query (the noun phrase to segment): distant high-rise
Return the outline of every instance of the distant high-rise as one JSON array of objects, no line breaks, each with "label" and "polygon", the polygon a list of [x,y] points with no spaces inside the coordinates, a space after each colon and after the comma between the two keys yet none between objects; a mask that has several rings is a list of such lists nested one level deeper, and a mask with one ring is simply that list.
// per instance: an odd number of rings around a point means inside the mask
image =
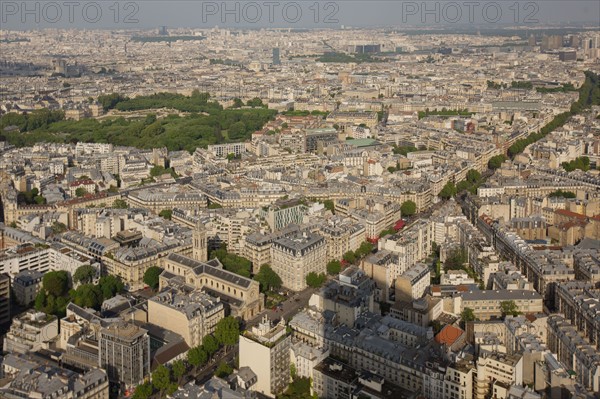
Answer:
[{"label": "distant high-rise", "polygon": [[280,57],[280,49],[278,48],[273,48],[273,59],[272,64],[275,65],[279,65],[281,64]]},{"label": "distant high-rise", "polygon": [[159,29],[158,34],[162,36],[166,36],[168,35],[168,31],[166,26],[160,26]]},{"label": "distant high-rise", "polygon": [[541,49],[542,51],[546,51],[558,49],[562,47],[563,45],[563,37],[559,35],[553,35],[551,36],[544,36],[542,39]]},{"label": "distant high-rise", "polygon": [[569,39],[569,47],[575,48],[579,48],[581,43],[580,42],[580,37],[577,35],[571,35]]}]

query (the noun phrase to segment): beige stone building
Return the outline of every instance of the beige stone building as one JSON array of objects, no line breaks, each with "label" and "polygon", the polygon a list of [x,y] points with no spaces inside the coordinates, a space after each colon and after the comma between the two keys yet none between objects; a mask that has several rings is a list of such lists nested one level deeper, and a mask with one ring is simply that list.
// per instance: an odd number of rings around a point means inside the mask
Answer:
[{"label": "beige stone building", "polygon": [[153,266],[161,266],[164,260],[169,254],[178,253],[185,255],[190,255],[193,251],[191,242],[180,246],[161,244],[154,246],[130,248],[122,247],[102,257],[102,260],[107,274],[115,275],[120,277],[130,291],[144,288],[143,276],[147,269]]},{"label": "beige stone building", "polygon": [[41,288],[42,284],[43,273],[33,270],[25,270],[17,274],[13,279],[12,286],[15,298],[18,303],[23,306],[27,306],[35,301],[37,295]]},{"label": "beige stone building", "polygon": [[355,251],[360,247],[361,243],[365,241],[366,237],[366,232],[365,227],[357,223],[345,223],[343,222],[337,223],[335,222],[324,223],[319,230],[319,234],[325,238],[327,245],[327,261],[336,260],[341,260],[344,254],[349,251]]},{"label": "beige stone building", "polygon": [[529,290],[483,290],[481,291],[471,291],[463,293],[460,298],[462,299],[460,308],[461,312],[468,307],[473,310],[475,317],[481,320],[488,320],[492,318],[499,318],[503,316],[501,308],[501,303],[507,301],[514,301],[518,311],[522,313],[543,313],[543,297],[535,291]]},{"label": "beige stone building", "polygon": [[190,348],[201,345],[204,337],[213,332],[217,323],[225,316],[225,309],[219,298],[213,297],[188,285],[170,286],[148,300],[148,322],[177,333],[183,337]]},{"label": "beige stone building", "polygon": [[371,254],[361,261],[361,269],[365,272],[368,277],[372,278],[375,282],[377,287],[376,294],[376,300],[381,301],[390,301],[390,295],[393,291],[394,280],[399,274],[398,255],[386,250],[381,250],[373,254]]},{"label": "beige stone building", "polygon": [[430,271],[428,265],[423,263],[418,263],[397,277],[395,284],[395,297],[397,301],[405,301],[410,302],[423,296],[427,287],[429,287],[431,281],[430,276]]},{"label": "beige stone building", "polygon": [[257,382],[253,389],[262,394],[273,398],[287,387],[290,380],[290,337],[286,331],[286,327],[283,321],[274,326],[266,315],[260,324],[241,336],[239,343],[239,367],[249,367],[257,375]]},{"label": "beige stone building", "polygon": [[3,348],[6,352],[27,354],[26,353],[39,350],[44,348],[48,349],[50,343],[56,339],[58,335],[58,319],[54,316],[49,316],[42,312],[37,312],[31,310],[14,319],[11,326],[4,339],[4,344]]},{"label": "beige stone building", "polygon": [[475,381],[475,399],[483,399],[487,397],[490,391],[492,382],[494,381],[512,385],[522,385],[523,365],[522,357],[519,353],[511,355],[498,353],[489,353],[485,352],[477,359],[477,371]]},{"label": "beige stone building", "polygon": [[326,272],[327,254],[327,245],[325,240],[322,236],[311,233],[303,233],[292,236],[280,238],[274,241],[271,248],[272,268],[281,278],[285,287],[295,291],[300,291],[307,287],[306,276],[312,272],[318,274]]},{"label": "beige stone building", "polygon": [[216,258],[204,263],[179,254],[169,254],[163,261],[164,270],[159,279],[160,290],[174,283],[180,284],[184,283],[197,289],[201,289],[212,296],[220,298],[221,302],[226,306],[227,310],[231,315],[248,320],[260,313],[264,307],[264,294],[259,292],[259,282],[225,270]]}]

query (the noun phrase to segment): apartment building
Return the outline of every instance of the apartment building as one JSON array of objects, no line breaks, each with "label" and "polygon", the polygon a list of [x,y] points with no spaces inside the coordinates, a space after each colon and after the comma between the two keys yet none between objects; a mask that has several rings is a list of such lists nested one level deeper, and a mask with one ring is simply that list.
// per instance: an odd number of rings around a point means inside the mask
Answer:
[{"label": "apartment building", "polygon": [[377,399],[392,398],[412,398],[417,394],[413,391],[410,391],[393,384],[376,374],[368,371],[353,367],[348,364],[328,356],[315,366],[312,388],[316,395],[320,397],[335,399],[345,399],[355,397],[361,397]]},{"label": "apartment building", "polygon": [[50,249],[45,246],[37,246],[30,243],[26,243],[4,250],[0,250],[0,273],[6,273],[12,278],[16,275],[24,270],[34,270],[43,273],[51,270]]},{"label": "apartment building", "polygon": [[431,281],[429,266],[423,263],[417,263],[396,278],[395,285],[395,295],[396,301],[402,301],[411,302],[422,297],[429,286]]},{"label": "apartment building", "polygon": [[378,121],[378,117],[376,112],[362,112],[340,111],[335,111],[330,113],[327,117],[327,122],[339,125],[342,131],[353,126],[357,126],[363,124],[368,128],[373,129],[377,125]]},{"label": "apartment building", "polygon": [[591,344],[589,340],[583,336],[574,325],[573,325],[561,315],[552,315],[548,317],[547,324],[548,335],[547,339],[548,343],[548,349],[557,355],[558,360],[564,364],[567,369],[574,371],[576,380],[588,389],[594,392],[600,391],[600,355],[595,345]]},{"label": "apartment building", "polygon": [[381,238],[378,243],[379,250],[387,250],[398,255],[399,271],[402,273],[412,266],[424,259],[431,254],[433,233],[432,224],[428,219],[421,219],[398,233]]},{"label": "apartment building", "polygon": [[83,190],[84,193],[94,194],[96,191],[96,185],[93,180],[86,179],[88,180],[80,180],[73,182],[69,185],[69,194],[71,198],[76,198],[78,190]]},{"label": "apartment building", "polygon": [[336,321],[350,326],[354,326],[355,322],[364,312],[375,312],[374,289],[374,285],[371,279],[367,277],[363,271],[354,266],[344,269],[334,280],[330,282],[317,293],[313,294],[309,302],[309,306],[313,306],[320,311],[330,311],[336,313]]},{"label": "apartment building", "polygon": [[127,201],[131,207],[147,209],[156,214],[166,209],[171,210],[175,208],[184,209],[191,209],[204,208],[208,205],[206,196],[198,192],[172,192],[155,189],[132,191],[127,197]]},{"label": "apartment building", "polygon": [[336,129],[330,128],[319,128],[317,129],[307,129],[304,134],[304,152],[311,153],[322,153],[325,146],[329,143],[334,142],[338,140],[338,133]]},{"label": "apartment building", "polygon": [[401,217],[401,213],[400,206],[398,202],[386,200],[379,198],[371,198],[366,201],[364,209],[356,209],[349,212],[349,216],[364,226],[366,230],[366,238],[374,240],[379,238],[381,232],[393,226]]},{"label": "apartment building", "polygon": [[395,301],[390,310],[390,316],[397,318],[422,327],[428,327],[433,320],[437,320],[442,315],[444,302],[441,298],[437,298],[427,295],[424,297],[411,302]]},{"label": "apartment building", "polygon": [[109,399],[109,381],[104,370],[97,368],[84,372],[79,373],[60,367],[57,363],[44,359],[44,367],[40,366],[41,359],[33,357],[27,357],[14,354],[8,354],[0,361],[4,379],[9,382],[0,389],[0,397],[11,398],[50,398],[73,399]]},{"label": "apartment building", "polygon": [[239,347],[239,368],[248,367],[257,375],[257,382],[253,389],[257,392],[272,398],[285,389],[288,385],[290,377],[290,346],[291,338],[287,333],[284,320],[274,326],[265,314],[260,324],[240,336]]},{"label": "apartment building", "polygon": [[202,193],[206,195],[211,204],[217,204],[225,208],[253,208],[257,207],[268,206],[277,200],[282,198],[290,194],[281,186],[270,184],[254,185],[240,185],[224,187],[217,185],[208,183],[193,181],[190,186],[199,189]]},{"label": "apartment building", "polygon": [[32,310],[30,310],[13,319],[10,329],[6,334],[4,338],[4,351],[12,353],[20,353],[25,354],[29,352],[33,352],[43,348],[47,349],[52,341],[58,336],[58,319],[54,316]]},{"label": "apartment building", "polygon": [[510,385],[522,385],[523,365],[523,361],[522,356],[518,354],[510,355],[499,353],[493,353],[483,352],[477,360],[477,372],[475,380],[475,386],[474,399],[485,399],[489,394],[492,388],[493,382],[500,382]]},{"label": "apartment building", "polygon": [[401,274],[399,267],[399,262],[398,255],[386,250],[380,250],[375,253],[369,255],[361,261],[360,267],[366,274],[369,278],[373,279],[376,285],[376,300],[381,301],[389,301],[392,293],[394,292],[392,288],[396,277]]},{"label": "apartment building", "polygon": [[529,290],[482,290],[480,291],[471,291],[462,293],[459,298],[462,299],[460,308],[461,312],[468,307],[473,310],[475,317],[481,320],[488,320],[494,318],[499,318],[503,316],[502,310],[501,306],[502,302],[513,301],[517,307],[517,311],[524,313],[543,313],[543,297],[535,291]]},{"label": "apartment building", "polygon": [[581,251],[576,251],[573,255],[575,278],[578,280],[590,281],[594,283],[600,282],[600,250],[583,250]]},{"label": "apartment building", "polygon": [[460,360],[445,367],[438,363],[427,363],[423,378],[423,387],[422,392],[425,397],[429,399],[472,399],[474,387],[473,385],[476,372],[476,368],[473,363],[465,360]]},{"label": "apartment building", "polygon": [[23,306],[28,306],[34,302],[37,295],[41,288],[42,284],[43,273],[33,270],[24,270],[16,275],[13,279],[12,285],[14,296],[17,302],[18,303]]},{"label": "apartment building", "polygon": [[325,238],[327,245],[327,261],[336,260],[340,260],[347,251],[356,251],[365,240],[366,238],[366,230],[360,223],[352,223],[345,221],[336,220],[324,223],[319,226],[319,234]]},{"label": "apartment building", "polygon": [[230,153],[237,157],[246,152],[246,143],[225,143],[227,144],[208,145],[207,149],[209,153],[218,158],[226,158]]},{"label": "apartment building", "polygon": [[260,216],[264,218],[273,232],[280,230],[291,224],[301,224],[308,208],[305,205],[296,201],[288,201],[278,202],[271,206],[260,208]]},{"label": "apartment building", "polygon": [[148,322],[172,331],[182,336],[190,348],[200,346],[204,337],[214,332],[216,325],[225,315],[225,308],[218,298],[213,297],[188,285],[166,287],[157,295],[148,300]]},{"label": "apartment building", "polygon": [[557,311],[565,316],[573,325],[577,327],[584,337],[586,337],[591,344],[596,346],[596,349],[600,350],[600,320],[597,316],[597,311],[600,307],[600,299],[598,299],[598,291],[590,281],[572,281],[559,284],[556,291],[556,307]]},{"label": "apartment building", "polygon": [[168,255],[177,253],[189,255],[193,252],[192,245],[192,241],[188,238],[180,242],[173,240],[168,240],[164,244],[144,237],[138,246],[134,247],[122,247],[102,257],[103,264],[107,273],[112,275],[119,276],[129,290],[137,290],[145,287],[143,280],[144,273],[150,266],[160,266]]},{"label": "apartment building", "polygon": [[317,234],[304,232],[296,234],[292,236],[279,238],[273,241],[271,249],[271,267],[281,278],[285,287],[295,291],[300,291],[307,287],[306,276],[312,272],[319,274],[326,272],[327,256],[327,245],[325,239],[321,236]]}]

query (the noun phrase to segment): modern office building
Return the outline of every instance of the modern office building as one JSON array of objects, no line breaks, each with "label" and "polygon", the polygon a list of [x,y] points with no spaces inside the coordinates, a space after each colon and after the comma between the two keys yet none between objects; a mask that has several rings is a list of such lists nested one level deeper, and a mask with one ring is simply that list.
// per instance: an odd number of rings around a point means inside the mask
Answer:
[{"label": "modern office building", "polygon": [[145,377],[150,374],[150,340],[147,331],[130,322],[118,322],[110,325],[100,330],[99,345],[99,364],[107,373],[110,381],[121,384],[122,388],[126,388],[134,387],[142,383]]}]

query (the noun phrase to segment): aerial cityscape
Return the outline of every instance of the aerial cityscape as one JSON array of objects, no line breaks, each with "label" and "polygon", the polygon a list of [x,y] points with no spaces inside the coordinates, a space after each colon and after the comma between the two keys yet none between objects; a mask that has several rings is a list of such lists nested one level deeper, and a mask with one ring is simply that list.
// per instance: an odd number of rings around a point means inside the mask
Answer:
[{"label": "aerial cityscape", "polygon": [[0,53],[0,398],[79,399],[600,399],[600,3],[583,1],[555,2],[551,11],[543,2],[378,2],[375,12],[356,2],[198,2],[197,24],[186,18],[187,2],[24,2],[1,2]]}]

